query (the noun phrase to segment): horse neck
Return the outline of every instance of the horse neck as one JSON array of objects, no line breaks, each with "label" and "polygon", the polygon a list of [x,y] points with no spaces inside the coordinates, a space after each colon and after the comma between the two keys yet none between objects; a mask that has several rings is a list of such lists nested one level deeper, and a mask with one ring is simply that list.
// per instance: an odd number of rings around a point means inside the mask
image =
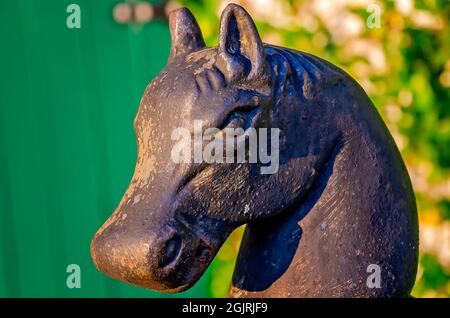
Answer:
[{"label": "horse neck", "polygon": [[[370,107],[365,114],[348,117],[342,131],[342,144],[338,147],[309,192],[290,213],[247,226],[234,274],[231,296],[260,297],[357,296],[403,296],[408,294],[414,282],[417,260],[417,218],[414,198],[407,174],[398,152],[388,132],[375,110]],[[369,289],[366,284],[368,275],[367,268],[371,264],[380,265],[383,284],[381,288]]]}]

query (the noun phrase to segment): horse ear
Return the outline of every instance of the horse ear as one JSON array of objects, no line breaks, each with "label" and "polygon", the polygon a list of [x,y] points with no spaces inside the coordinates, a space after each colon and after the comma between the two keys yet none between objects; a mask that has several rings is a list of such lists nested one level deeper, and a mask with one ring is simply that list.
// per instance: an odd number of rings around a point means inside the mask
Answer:
[{"label": "horse ear", "polygon": [[247,80],[251,80],[256,78],[265,72],[265,55],[263,45],[260,36],[252,19],[245,9],[238,5],[234,4],[229,4],[222,13],[220,24],[220,30],[218,50],[218,56],[216,60],[216,66],[220,69],[227,79],[227,81],[232,81],[248,73]]},{"label": "horse ear", "polygon": [[200,28],[196,20],[190,11],[186,8],[181,8],[171,12],[169,15],[169,23],[172,43],[169,60],[169,63],[178,56],[188,54],[206,47]]}]

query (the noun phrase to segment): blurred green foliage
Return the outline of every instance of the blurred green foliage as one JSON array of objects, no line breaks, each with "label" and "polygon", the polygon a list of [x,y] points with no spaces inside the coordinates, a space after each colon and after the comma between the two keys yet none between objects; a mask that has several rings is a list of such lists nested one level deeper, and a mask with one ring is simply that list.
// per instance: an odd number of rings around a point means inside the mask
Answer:
[{"label": "blurred green foliage", "polygon": [[[379,110],[401,151],[411,177],[416,194],[421,229],[420,262],[417,280],[413,292],[415,297],[450,297],[450,74],[450,0],[407,0],[383,1],[349,0],[334,1],[326,0],[242,0],[233,2],[243,5],[254,18],[263,41],[308,52],[326,59],[344,69],[362,85]],[[242,232],[242,227],[226,242],[212,266],[211,296],[226,296]],[[183,0],[183,4],[192,10],[198,20],[207,43],[213,47],[217,44],[220,13],[228,1],[210,0]],[[373,25],[372,21],[379,21],[379,27]]]}]

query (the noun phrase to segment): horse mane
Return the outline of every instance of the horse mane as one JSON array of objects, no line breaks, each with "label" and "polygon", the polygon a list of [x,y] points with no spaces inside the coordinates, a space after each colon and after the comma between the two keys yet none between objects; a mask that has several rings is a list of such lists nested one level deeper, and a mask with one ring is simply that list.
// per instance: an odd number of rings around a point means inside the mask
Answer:
[{"label": "horse mane", "polygon": [[304,52],[271,45],[265,43],[265,50],[268,62],[271,67],[273,75],[275,76],[275,88],[274,93],[276,97],[283,95],[290,85],[294,86],[298,92],[298,97],[304,101],[309,99],[314,88],[332,84],[343,79],[346,75],[344,72],[325,60]]}]

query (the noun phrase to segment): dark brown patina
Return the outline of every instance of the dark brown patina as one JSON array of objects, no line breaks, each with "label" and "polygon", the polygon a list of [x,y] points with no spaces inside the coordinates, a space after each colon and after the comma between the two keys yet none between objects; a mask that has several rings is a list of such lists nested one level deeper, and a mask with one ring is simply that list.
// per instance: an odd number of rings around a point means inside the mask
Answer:
[{"label": "dark brown patina", "polygon": [[[196,20],[187,9],[179,9],[170,15],[172,47],[168,64],[146,89],[135,122],[138,147],[138,158],[133,178],[119,206],[94,237],[91,246],[92,257],[97,267],[109,276],[136,285],[164,292],[178,292],[188,289],[200,278],[229,234],[241,224],[247,225],[236,266],[230,293],[235,297],[375,297],[408,296],[415,280],[418,250],[418,225],[415,199],[407,172],[392,138],[372,103],[358,84],[346,73],[320,58],[301,52],[262,43],[253,21],[242,7],[230,3],[222,14],[218,47],[206,48]],[[236,114],[252,127],[280,128],[279,169],[275,174],[261,174],[259,163],[212,164],[174,163],[170,156],[173,143],[171,132],[178,127],[191,127],[194,120],[202,120],[206,127],[225,128]],[[367,267],[375,263],[381,270],[381,288],[369,288]]]}]

